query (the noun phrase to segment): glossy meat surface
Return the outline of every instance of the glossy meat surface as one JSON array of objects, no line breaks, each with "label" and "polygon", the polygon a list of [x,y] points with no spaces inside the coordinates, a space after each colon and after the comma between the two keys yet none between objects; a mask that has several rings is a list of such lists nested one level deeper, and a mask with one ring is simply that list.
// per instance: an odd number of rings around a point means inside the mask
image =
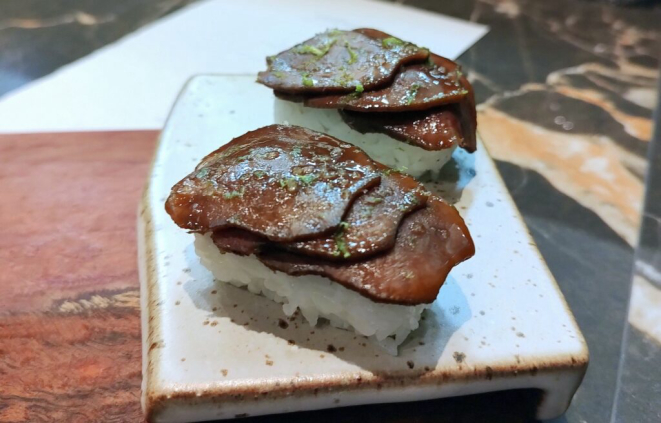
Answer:
[{"label": "glossy meat surface", "polygon": [[426,207],[411,213],[403,220],[398,232],[395,244],[390,250],[359,261],[348,260],[340,262],[294,253],[281,248],[277,245],[264,243],[248,237],[237,237],[236,233],[227,235],[223,229],[213,234],[213,240],[222,251],[243,254],[250,252],[256,254],[257,258],[269,268],[295,276],[306,275],[318,275],[326,277],[377,302],[410,305],[433,302],[451,269],[474,254],[474,245],[464,221],[453,207],[435,197],[430,197]]},{"label": "glossy meat surface", "polygon": [[258,82],[283,93],[348,93],[374,89],[389,83],[402,65],[409,63],[423,61],[429,56],[429,51],[394,37],[375,38],[353,31],[330,30],[319,34],[306,41],[267,59],[268,70],[258,73]]},{"label": "glossy meat surface", "polygon": [[353,204],[343,222],[336,232],[332,235],[285,245],[290,251],[332,260],[340,260],[345,259],[356,260],[392,248],[395,242],[399,225],[405,215],[426,205],[429,194],[414,178],[404,174],[387,170],[379,185],[358,198]]},{"label": "glossy meat surface", "polygon": [[379,184],[381,172],[373,161],[360,149],[331,137],[296,126],[272,125],[248,133],[233,140],[204,158],[194,171],[175,185],[166,203],[166,210],[178,226],[192,231],[203,232],[224,227],[241,228],[275,241],[292,241],[306,239],[336,230],[350,205],[361,192]]},{"label": "glossy meat surface", "polygon": [[407,112],[427,109],[439,106],[458,102],[469,93],[470,86],[463,83],[462,75],[458,67],[454,62],[442,60],[440,56],[431,54],[427,63],[409,65],[402,68],[390,85],[370,91],[339,95],[310,96],[305,99],[304,104],[309,107],[322,108],[340,108],[346,110],[365,112]]},{"label": "glossy meat surface", "polygon": [[450,105],[425,111],[417,112],[389,114],[352,112],[340,110],[341,118],[353,129],[362,133],[383,133],[393,138],[422,148],[426,150],[434,151],[449,148],[456,144],[462,145],[464,139],[462,124],[458,114],[456,105]]}]

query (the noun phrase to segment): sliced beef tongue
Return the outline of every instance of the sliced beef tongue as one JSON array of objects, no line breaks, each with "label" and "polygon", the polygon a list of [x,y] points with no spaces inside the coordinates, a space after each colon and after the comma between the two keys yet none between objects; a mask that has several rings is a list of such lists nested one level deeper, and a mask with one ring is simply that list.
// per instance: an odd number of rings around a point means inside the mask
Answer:
[{"label": "sliced beef tongue", "polygon": [[463,77],[457,65],[450,61],[446,61],[439,56],[431,54],[427,63],[409,65],[402,68],[390,85],[370,91],[359,93],[325,95],[321,96],[310,96],[304,99],[304,104],[309,107],[322,108],[331,108],[362,112],[408,112],[428,109],[461,101],[469,92],[470,86],[463,83]]},{"label": "sliced beef tongue", "polygon": [[357,260],[392,248],[395,243],[398,228],[405,215],[426,205],[429,194],[413,177],[387,169],[379,185],[356,199],[340,227],[334,234],[310,240],[283,245],[288,250],[306,255],[319,257],[331,260]]},{"label": "sliced beef tongue", "polygon": [[[272,87],[276,96],[287,101],[302,102],[308,107],[340,109],[346,123],[354,129],[362,133],[383,133],[395,139],[415,145],[427,150],[439,150],[458,145],[472,153],[476,148],[476,115],[473,89],[457,63],[441,56],[430,53],[424,62],[410,62],[400,68],[390,67],[394,72],[391,79],[386,78],[382,84],[375,86],[368,84],[352,85],[355,89],[339,90],[308,84],[307,89],[289,89],[285,85],[273,83],[274,75],[286,76],[290,74],[275,70],[283,67],[294,57],[300,61],[301,46],[316,45],[329,39],[331,31],[317,36],[310,40],[271,59],[269,71],[260,73],[259,81]],[[341,58],[334,44],[317,61],[324,60],[324,72],[331,74],[346,71],[345,58]],[[407,44],[396,38],[379,30],[364,28],[352,31],[358,39],[364,37],[381,42],[381,46]],[[356,60],[365,74],[364,66],[374,66],[374,71],[382,70],[378,64],[366,59],[360,63]],[[341,37],[350,38],[346,31],[340,31]],[[299,56],[292,56],[294,51],[299,51]],[[347,46],[346,51],[355,51]]]},{"label": "sliced beef tongue", "polygon": [[471,257],[474,253],[474,246],[468,230],[456,209],[437,198],[430,198],[426,207],[408,215],[402,222],[393,248],[381,254],[359,261],[348,261],[340,262],[311,257],[278,249],[264,249],[257,254],[258,259],[268,267],[294,276],[307,275],[318,275],[326,277],[348,288],[356,291],[376,302],[410,305],[433,302],[451,269],[457,264]]},{"label": "sliced beef tongue", "polygon": [[438,108],[420,112],[386,114],[382,113],[370,113],[352,112],[343,110],[339,111],[344,121],[353,129],[362,133],[383,133],[393,138],[422,148],[426,150],[442,150],[463,142],[463,128],[457,110],[457,105],[449,105]]},{"label": "sliced beef tongue", "polygon": [[279,244],[269,242],[243,230],[223,229],[213,232],[212,239],[221,251],[244,255],[253,254],[269,268],[295,276],[316,275],[326,277],[377,302],[409,305],[433,302],[451,269],[474,254],[474,245],[466,226],[456,209],[436,197],[430,197],[426,206],[407,215],[402,222],[392,248],[379,254],[359,260],[330,260],[289,251]]},{"label": "sliced beef tongue", "polygon": [[388,170],[382,177],[381,183],[356,199],[339,227],[334,233],[306,241],[274,243],[266,238],[243,229],[231,228],[218,229],[213,232],[212,239],[221,250],[241,255],[255,254],[260,251],[275,248],[286,250],[303,255],[334,261],[360,260],[388,250],[394,246],[401,221],[412,211],[425,207],[430,194],[413,178],[404,174]]},{"label": "sliced beef tongue", "polygon": [[433,302],[450,268],[474,254],[473,244],[465,224],[455,209],[429,193],[414,179],[370,160],[361,150],[330,137],[299,127],[272,125],[245,134],[205,157],[194,172],[175,185],[165,207],[179,226],[202,233],[212,232],[212,239],[221,251],[244,255],[254,255],[268,267],[292,275],[322,275],[375,301],[400,304],[416,304]]},{"label": "sliced beef tongue", "polygon": [[306,41],[267,59],[268,70],[258,73],[258,82],[279,91],[292,94],[346,93],[370,90],[389,84],[401,66],[410,63],[425,61],[429,54],[428,50],[393,37],[376,38],[354,31],[330,30],[319,34]]},{"label": "sliced beef tongue", "polygon": [[227,227],[241,228],[274,241],[284,242],[310,239],[336,230],[355,198],[365,190],[378,185],[382,173],[378,166],[360,149],[331,137],[299,127],[278,125],[272,125],[246,133],[206,156],[193,172],[175,185],[166,203],[166,210],[178,226],[192,231],[201,232]]}]

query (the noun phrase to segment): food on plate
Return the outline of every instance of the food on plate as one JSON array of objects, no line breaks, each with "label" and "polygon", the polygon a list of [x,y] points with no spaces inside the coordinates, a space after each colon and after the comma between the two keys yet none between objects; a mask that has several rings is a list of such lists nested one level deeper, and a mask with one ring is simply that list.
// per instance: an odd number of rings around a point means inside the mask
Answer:
[{"label": "food on plate", "polygon": [[457,145],[470,153],[476,150],[476,119],[475,102],[472,87],[455,62],[378,30],[362,28],[351,31],[329,30],[267,59],[268,70],[259,73],[257,81],[275,90],[275,122],[304,126],[342,139],[362,148],[374,159],[394,168],[406,168],[407,173],[419,177],[427,173],[436,174],[449,159]]},{"label": "food on plate", "polygon": [[474,254],[474,246],[467,227],[456,209],[428,191],[413,178],[372,160],[359,148],[326,135],[297,126],[271,125],[244,134],[206,156],[190,174],[174,185],[164,207],[177,225],[195,233],[195,247],[202,263],[220,281],[243,287],[281,303],[286,314],[291,315],[297,310],[314,326],[321,316],[335,326],[353,330],[373,339],[393,354],[411,331],[417,328],[423,310],[433,302],[451,269]]}]

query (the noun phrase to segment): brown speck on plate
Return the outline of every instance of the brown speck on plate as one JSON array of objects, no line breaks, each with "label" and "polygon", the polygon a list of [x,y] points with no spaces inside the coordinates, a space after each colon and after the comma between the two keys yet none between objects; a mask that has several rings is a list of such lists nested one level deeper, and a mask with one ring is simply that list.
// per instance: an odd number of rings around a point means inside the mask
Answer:
[{"label": "brown speck on plate", "polygon": [[327,347],[327,351],[331,353],[336,352],[336,347],[334,345],[330,344]]},{"label": "brown speck on plate", "polygon": [[409,360],[408,362],[407,360],[407,366],[410,368],[408,369],[413,369],[415,367],[415,363],[413,361]]},{"label": "brown speck on plate", "polygon": [[221,369],[221,372],[223,376],[227,376],[228,374],[228,370],[226,369]]},{"label": "brown speck on plate", "polygon": [[282,319],[278,319],[278,326],[283,329],[287,329],[289,326],[289,325],[286,321]]},{"label": "brown speck on plate", "polygon": [[454,352],[453,355],[453,357],[457,363],[461,364],[464,360],[466,357],[466,355],[464,353],[460,352]]}]

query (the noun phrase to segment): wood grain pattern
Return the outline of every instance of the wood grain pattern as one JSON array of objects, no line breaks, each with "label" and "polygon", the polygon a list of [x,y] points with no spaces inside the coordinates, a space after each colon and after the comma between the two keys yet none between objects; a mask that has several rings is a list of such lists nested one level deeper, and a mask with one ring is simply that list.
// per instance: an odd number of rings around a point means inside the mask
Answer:
[{"label": "wood grain pattern", "polygon": [[0,270],[0,411],[0,421],[25,422],[52,421],[82,422],[93,421],[140,421],[141,341],[135,233],[137,202],[148,171],[157,133],[153,131],[0,135]]}]

